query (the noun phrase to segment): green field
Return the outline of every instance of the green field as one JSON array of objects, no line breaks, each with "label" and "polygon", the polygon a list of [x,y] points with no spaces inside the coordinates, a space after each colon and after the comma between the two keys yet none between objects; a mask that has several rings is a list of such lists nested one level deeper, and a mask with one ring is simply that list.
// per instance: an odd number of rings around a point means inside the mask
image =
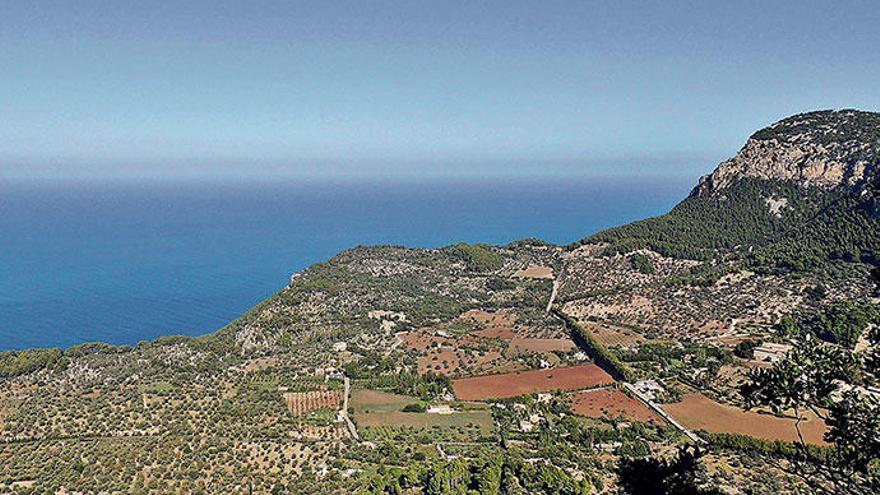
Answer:
[{"label": "green field", "polygon": [[402,410],[407,404],[420,403],[417,398],[375,390],[353,390],[352,397],[353,418],[359,430],[368,437],[391,438],[403,432],[424,430],[444,439],[473,439],[491,434],[493,425],[491,412],[485,404],[469,404],[451,414],[438,414],[403,412]]}]

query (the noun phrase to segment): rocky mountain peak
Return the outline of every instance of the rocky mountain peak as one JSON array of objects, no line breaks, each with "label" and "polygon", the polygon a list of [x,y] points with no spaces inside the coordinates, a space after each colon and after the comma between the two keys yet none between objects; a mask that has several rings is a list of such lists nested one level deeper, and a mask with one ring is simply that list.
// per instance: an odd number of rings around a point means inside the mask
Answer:
[{"label": "rocky mountain peak", "polygon": [[867,112],[848,109],[817,111],[795,115],[779,121],[753,134],[736,156],[722,163],[709,175],[702,177],[691,195],[712,194],[723,190],[739,178],[750,177],[769,180],[795,181],[806,187],[869,189],[880,179],[880,113]]}]

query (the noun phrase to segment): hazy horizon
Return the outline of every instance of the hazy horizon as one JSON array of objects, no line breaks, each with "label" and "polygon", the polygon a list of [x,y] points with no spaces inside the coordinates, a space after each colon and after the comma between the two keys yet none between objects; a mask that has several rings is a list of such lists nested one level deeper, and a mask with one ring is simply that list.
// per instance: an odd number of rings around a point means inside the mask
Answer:
[{"label": "hazy horizon", "polygon": [[880,5],[872,2],[799,2],[797,8],[761,2],[295,2],[184,2],[6,2],[0,10],[0,82],[0,179],[82,179],[287,178],[617,176],[667,175],[697,177],[736,152],[751,132],[790,114],[825,108],[880,109],[880,87],[877,83]]}]

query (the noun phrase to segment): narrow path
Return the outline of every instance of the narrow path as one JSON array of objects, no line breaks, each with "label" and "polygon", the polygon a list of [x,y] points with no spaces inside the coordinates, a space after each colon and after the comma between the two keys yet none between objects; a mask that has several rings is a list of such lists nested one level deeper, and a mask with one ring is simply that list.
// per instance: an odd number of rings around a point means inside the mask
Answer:
[{"label": "narrow path", "polygon": [[441,443],[439,443],[439,442],[435,444],[436,449],[442,458],[447,461],[450,461],[455,459],[455,457],[453,456],[448,455],[442,448]]},{"label": "narrow path", "polygon": [[620,382],[641,401],[657,413],[671,425],[682,432],[683,434],[696,443],[700,444],[704,443],[703,439],[698,436],[686,428],[673,418],[658,404],[654,402],[637,390],[635,386],[627,382]]},{"label": "narrow path", "polygon": [[355,427],[348,414],[348,408],[350,392],[350,380],[348,376],[343,376],[344,386],[344,397],[342,407],[339,414],[345,422],[351,435],[355,440],[359,440],[359,436]]},{"label": "narrow path", "polygon": [[548,313],[551,311],[553,303],[556,297],[559,286],[559,282],[554,278],[552,286],[552,290],[550,298],[546,307],[546,312]]},{"label": "narrow path", "polygon": [[387,356],[391,354],[394,350],[401,346],[404,343],[403,336],[408,332],[403,331],[394,333],[395,339],[393,344],[386,350],[385,355]]}]

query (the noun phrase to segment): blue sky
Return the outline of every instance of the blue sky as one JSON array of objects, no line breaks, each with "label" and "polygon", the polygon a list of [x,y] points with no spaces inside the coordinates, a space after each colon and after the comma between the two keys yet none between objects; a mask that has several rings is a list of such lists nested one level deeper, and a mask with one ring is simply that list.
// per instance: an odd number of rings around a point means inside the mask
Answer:
[{"label": "blue sky", "polygon": [[821,108],[880,109],[880,2],[594,1],[316,1],[68,1],[10,0],[0,3],[0,178],[357,177],[370,176],[697,175],[734,153],[752,131],[789,114]]}]

